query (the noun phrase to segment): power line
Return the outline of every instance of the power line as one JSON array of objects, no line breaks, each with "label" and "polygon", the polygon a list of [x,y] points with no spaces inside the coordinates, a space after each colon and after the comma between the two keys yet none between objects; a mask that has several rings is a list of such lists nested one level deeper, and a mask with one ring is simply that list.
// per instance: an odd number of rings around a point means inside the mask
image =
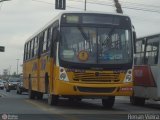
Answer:
[{"label": "power line", "polygon": [[[56,4],[48,2],[47,2],[39,0],[32,0],[32,1],[44,3],[48,4],[53,6],[54,5]],[[75,7],[69,6],[66,7],[77,9],[81,9],[82,11],[82,8]]]},{"label": "power line", "polygon": [[137,6],[142,6],[149,7],[160,8],[160,6],[156,5],[152,5],[140,3],[127,2],[121,1],[121,2],[125,4],[125,3],[128,4],[134,5],[133,4]]},{"label": "power line", "polygon": [[[147,9],[148,7],[154,7],[154,8],[158,8],[159,9],[160,8],[160,6],[157,5],[142,4],[142,3],[124,2],[124,1],[121,1],[123,8],[128,8],[128,9],[131,9],[132,8],[132,9],[136,9],[136,10],[142,9],[143,10],[144,9],[144,11],[149,11],[149,12],[157,12],[157,11],[160,12],[159,10],[156,9]],[[106,3],[106,1],[100,1],[100,0],[96,0],[103,3]],[[109,1],[113,1],[113,0],[109,0]],[[128,6],[128,5],[130,5]],[[130,6],[131,6],[131,7]],[[141,7],[141,8],[140,8]],[[146,8],[147,7],[147,8]]]},{"label": "power line", "polygon": [[49,4],[51,4],[54,5],[51,3],[39,0],[32,0],[32,1],[44,3]]},{"label": "power line", "polygon": [[[160,6],[156,5],[152,5],[140,3],[129,2],[125,2],[121,0],[120,3],[128,4],[134,6],[132,5],[139,6],[152,7],[156,8],[154,7],[159,8],[160,8]],[[98,0],[87,0],[88,4],[89,2],[90,1],[94,2],[93,1],[100,3],[107,3],[108,4],[113,3],[113,0],[106,0],[108,1]],[[77,1],[79,0],[70,0],[68,1],[82,2],[84,1],[81,0]],[[108,2],[109,1],[111,2]]]},{"label": "power line", "polygon": [[[87,3],[93,4],[104,5],[103,3],[91,2],[87,1]],[[83,3],[83,1],[72,0],[68,0],[68,1],[79,2]],[[115,6],[112,4],[107,4],[107,6]],[[106,7],[106,4],[105,5]]]},{"label": "power line", "polygon": [[[141,11],[150,12],[160,13],[160,10],[150,9],[143,8],[137,7],[124,6],[120,6],[123,8],[128,9]],[[87,3],[99,5],[106,6],[114,7],[114,5],[112,4],[106,4],[106,1],[105,3],[103,2],[104,3],[94,2],[87,1]],[[32,0],[32,1],[45,3],[48,4],[55,5],[55,4],[43,1],[39,0]],[[70,6],[66,6],[69,8],[79,9],[83,10],[84,9],[76,7]],[[85,3],[83,1],[73,0],[67,0],[70,1],[74,2],[78,2]]]},{"label": "power line", "polygon": [[[125,6],[121,6],[122,8],[136,10],[140,11],[151,12],[160,13],[160,11],[152,9],[141,8],[137,7],[131,7]],[[112,6],[112,7],[115,5],[103,3],[93,2],[91,2],[87,1],[87,3],[100,5],[105,6]],[[71,0],[67,0],[70,1],[78,2],[82,2],[84,1]]]},{"label": "power line", "polygon": [[[133,7],[133,4],[139,6],[152,7],[153,7],[156,8],[154,7],[160,8],[160,6],[156,5],[145,4],[141,3],[127,2],[126,2],[122,0],[120,0],[120,3],[125,3],[123,4],[127,3],[125,4],[131,4]],[[99,0],[95,0],[101,2],[106,3],[106,1]],[[112,2],[114,1],[112,0],[107,0]]]}]

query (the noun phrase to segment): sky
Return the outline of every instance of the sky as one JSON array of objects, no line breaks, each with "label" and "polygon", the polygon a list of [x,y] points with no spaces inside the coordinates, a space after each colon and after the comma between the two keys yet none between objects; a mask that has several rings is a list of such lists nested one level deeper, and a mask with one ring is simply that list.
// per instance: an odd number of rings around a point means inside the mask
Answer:
[{"label": "sky", "polygon": [[[4,2],[0,2],[0,46],[5,46],[5,52],[0,52],[0,74],[2,74],[4,69],[9,69],[10,73],[17,72],[17,64],[18,66],[18,73],[22,73],[23,55],[24,43],[29,37],[41,28],[48,22],[55,17],[58,13],[64,10],[55,10],[55,0],[11,0]],[[160,33],[160,0],[119,0],[120,4],[121,3],[124,14],[130,16],[132,22],[135,28],[138,37]],[[113,0],[87,0],[87,11],[111,12],[115,13],[115,9],[114,5]],[[84,11],[84,0],[66,0],[67,7],[66,8],[67,11]]]}]

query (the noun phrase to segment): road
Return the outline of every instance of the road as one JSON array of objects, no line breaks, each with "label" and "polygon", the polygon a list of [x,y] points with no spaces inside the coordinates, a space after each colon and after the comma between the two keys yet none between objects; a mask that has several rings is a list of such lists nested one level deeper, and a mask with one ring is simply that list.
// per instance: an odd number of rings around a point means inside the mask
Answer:
[{"label": "road", "polygon": [[146,105],[142,107],[143,106],[134,106],[129,103],[129,98],[127,97],[116,97],[115,105],[114,105],[113,109],[109,110],[103,108],[101,104],[101,100],[99,100],[85,99],[80,102],[76,102],[70,101],[67,99],[60,99],[60,103],[56,106],[51,106],[47,104],[47,95],[44,95],[44,99],[42,100],[32,100],[28,99],[28,94],[26,93],[21,94],[23,95],[18,95],[14,89],[10,92],[5,92],[5,90],[0,90],[0,111],[1,117],[0,115],[0,120],[2,119],[3,120],[1,116],[5,117],[5,115],[8,115],[8,118],[14,120],[67,120],[118,120],[132,120],[144,118],[148,120],[150,119],[145,117],[147,115],[153,119],[151,120],[160,120],[160,102],[151,101],[147,101]]}]

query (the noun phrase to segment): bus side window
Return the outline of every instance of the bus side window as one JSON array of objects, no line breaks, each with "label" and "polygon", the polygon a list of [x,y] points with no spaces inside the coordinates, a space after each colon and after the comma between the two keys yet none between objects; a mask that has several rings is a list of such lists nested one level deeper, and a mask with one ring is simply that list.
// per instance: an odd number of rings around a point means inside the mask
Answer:
[{"label": "bus side window", "polygon": [[152,42],[154,43],[149,43],[147,46],[146,52],[147,64],[150,65],[154,65],[158,63],[158,59],[159,47],[159,43],[157,42]]},{"label": "bus side window", "polygon": [[28,43],[26,43],[27,47],[26,48],[26,57],[25,57],[27,61],[28,59]]},{"label": "bus side window", "polygon": [[26,60],[27,48],[27,44],[25,44],[24,51],[24,56],[23,60],[25,61]]},{"label": "bus side window", "polygon": [[52,36],[52,29],[54,28],[50,27],[48,30],[47,39],[47,52],[50,48],[50,47]]},{"label": "bus side window", "polygon": [[39,38],[39,45],[40,43],[39,48],[39,52],[38,55],[39,53],[42,54],[43,52],[43,47],[44,37],[44,33],[40,33]]},{"label": "bus side window", "polygon": [[143,40],[139,40],[141,41],[137,41],[136,44],[136,49],[135,62],[136,65],[144,64],[144,50],[145,44],[144,46]]},{"label": "bus side window", "polygon": [[38,46],[39,46],[38,42],[38,38],[36,36],[34,46],[34,56],[37,56],[38,54]]},{"label": "bus side window", "polygon": [[52,33],[51,37],[52,35],[51,40],[51,44],[50,42],[51,46],[50,44],[51,48],[51,54],[50,52],[51,56],[53,56],[55,59],[56,55],[56,49],[57,37],[57,33],[58,35],[57,30],[58,27],[53,27],[52,30],[51,34]]},{"label": "bus side window", "polygon": [[53,42],[56,42],[57,40],[57,27],[53,28],[53,31],[52,36]]},{"label": "bus side window", "polygon": [[34,56],[34,51],[33,53],[34,47],[34,39],[32,39],[31,42],[31,50],[30,55],[31,53],[30,57],[33,58]]},{"label": "bus side window", "polygon": [[47,39],[48,35],[47,37],[48,33],[48,31],[47,29],[44,33],[43,48],[43,52],[42,50],[43,53],[47,51]]},{"label": "bus side window", "polygon": [[30,53],[31,49],[30,51],[31,45],[30,40],[28,43],[28,48],[27,53],[28,53],[27,55],[27,59],[30,59]]},{"label": "bus side window", "polygon": [[155,54],[155,62],[154,60],[155,64],[158,64],[159,50],[159,43],[158,45],[157,52]]}]

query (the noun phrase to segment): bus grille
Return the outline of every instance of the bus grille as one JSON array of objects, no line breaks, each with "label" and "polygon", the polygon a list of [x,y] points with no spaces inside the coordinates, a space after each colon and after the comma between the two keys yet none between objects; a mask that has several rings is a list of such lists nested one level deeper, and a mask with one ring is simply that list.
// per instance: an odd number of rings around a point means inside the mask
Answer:
[{"label": "bus grille", "polygon": [[87,87],[83,87],[77,86],[77,89],[81,92],[87,92],[94,93],[92,92],[97,93],[112,93],[116,88],[115,87],[105,88],[99,88]]},{"label": "bus grille", "polygon": [[98,82],[113,83],[120,82],[119,75],[119,73],[102,73],[98,72],[92,73],[83,73],[78,72],[74,73],[74,75],[73,80],[79,82],[77,81],[82,82]]}]

